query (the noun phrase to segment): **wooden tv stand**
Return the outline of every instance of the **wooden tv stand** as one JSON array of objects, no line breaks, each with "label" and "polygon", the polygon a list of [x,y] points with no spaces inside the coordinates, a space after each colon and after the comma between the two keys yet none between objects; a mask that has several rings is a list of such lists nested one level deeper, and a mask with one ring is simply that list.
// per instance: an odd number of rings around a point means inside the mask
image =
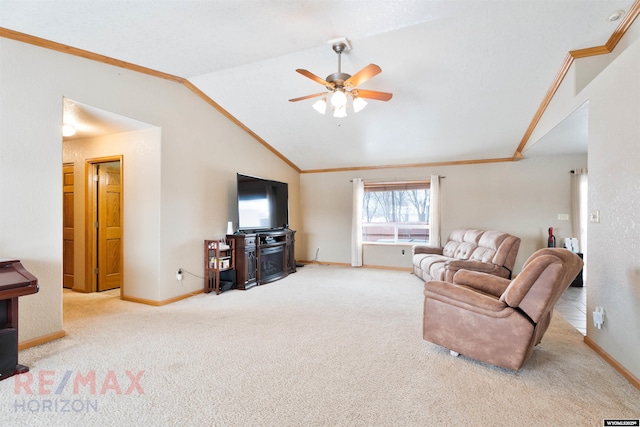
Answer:
[{"label": "wooden tv stand", "polygon": [[234,240],[236,278],[236,288],[243,290],[284,278],[289,274],[296,271],[295,252],[295,231],[287,229],[250,233],[245,234],[241,233],[225,236],[229,240]]}]

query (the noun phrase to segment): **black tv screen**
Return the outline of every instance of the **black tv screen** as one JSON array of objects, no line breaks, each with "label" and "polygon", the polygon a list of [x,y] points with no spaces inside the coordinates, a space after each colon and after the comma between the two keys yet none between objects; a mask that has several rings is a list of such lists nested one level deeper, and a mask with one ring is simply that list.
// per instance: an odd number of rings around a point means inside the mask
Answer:
[{"label": "black tv screen", "polygon": [[253,232],[263,230],[270,230],[288,228],[288,183],[244,175],[237,173],[238,230],[242,232]]}]

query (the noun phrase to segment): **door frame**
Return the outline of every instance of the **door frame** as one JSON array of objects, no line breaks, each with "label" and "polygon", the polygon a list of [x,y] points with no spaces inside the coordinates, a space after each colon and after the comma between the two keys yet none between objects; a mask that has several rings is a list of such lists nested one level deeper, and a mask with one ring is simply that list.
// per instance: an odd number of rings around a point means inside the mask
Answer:
[{"label": "door frame", "polygon": [[[86,292],[97,292],[98,288],[97,278],[95,272],[98,262],[96,250],[98,237],[96,226],[95,228],[97,188],[97,180],[96,167],[98,164],[117,161],[120,163],[120,183],[121,187],[120,196],[120,222],[122,231],[121,236],[120,265],[124,274],[123,254],[124,250],[124,232],[123,215],[124,207],[123,203],[124,183],[124,172],[123,155],[114,155],[95,158],[85,159],[85,183],[86,181],[85,203],[85,274],[87,286]],[[120,299],[123,295],[124,279],[120,287]]]}]

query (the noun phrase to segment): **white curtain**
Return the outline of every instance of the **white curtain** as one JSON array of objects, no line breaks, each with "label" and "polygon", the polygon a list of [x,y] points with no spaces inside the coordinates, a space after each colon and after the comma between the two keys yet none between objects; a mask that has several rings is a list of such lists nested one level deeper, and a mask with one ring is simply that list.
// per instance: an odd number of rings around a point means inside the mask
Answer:
[{"label": "white curtain", "polygon": [[353,190],[352,215],[352,233],[351,264],[354,267],[360,267],[363,265],[362,230],[362,217],[364,188],[364,180],[361,178],[355,178],[352,180]]},{"label": "white curtain", "polygon": [[572,237],[578,238],[579,246],[578,252],[586,253],[587,239],[587,225],[588,209],[587,205],[588,183],[587,168],[581,168],[571,171],[571,198],[572,232]]},{"label": "white curtain", "polygon": [[440,210],[440,177],[437,175],[432,175],[430,179],[430,210],[429,215],[430,233],[429,244],[433,247],[439,247],[441,243],[440,226],[441,219]]}]

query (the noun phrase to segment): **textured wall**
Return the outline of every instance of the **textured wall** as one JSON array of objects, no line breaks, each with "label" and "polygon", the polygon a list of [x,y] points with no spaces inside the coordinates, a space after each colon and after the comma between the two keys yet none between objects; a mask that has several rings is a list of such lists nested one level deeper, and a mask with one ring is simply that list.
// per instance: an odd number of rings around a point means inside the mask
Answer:
[{"label": "textured wall", "polygon": [[597,330],[591,321],[587,321],[587,336],[640,379],[640,358],[637,353],[640,348],[640,167],[640,41],[637,41],[614,61],[588,88],[590,101],[589,122],[589,210],[600,210],[600,223],[590,223],[588,229],[589,240],[587,298],[587,311],[590,317],[596,306],[603,306],[605,313],[605,323],[603,329]]}]

